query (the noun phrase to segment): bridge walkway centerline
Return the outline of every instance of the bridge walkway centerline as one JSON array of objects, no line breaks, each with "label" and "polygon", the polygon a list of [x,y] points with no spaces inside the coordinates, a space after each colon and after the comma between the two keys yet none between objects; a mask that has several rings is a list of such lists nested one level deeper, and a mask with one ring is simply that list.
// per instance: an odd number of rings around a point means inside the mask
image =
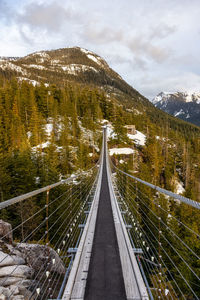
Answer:
[{"label": "bridge walkway centerline", "polygon": [[84,299],[87,300],[100,300],[104,299],[111,300],[122,300],[126,299],[126,294],[120,258],[119,250],[115,228],[112,211],[111,202],[108,183],[108,179],[106,165],[106,148],[104,145],[104,151],[103,168],[101,185],[99,205],[97,216],[96,224],[91,257]]}]

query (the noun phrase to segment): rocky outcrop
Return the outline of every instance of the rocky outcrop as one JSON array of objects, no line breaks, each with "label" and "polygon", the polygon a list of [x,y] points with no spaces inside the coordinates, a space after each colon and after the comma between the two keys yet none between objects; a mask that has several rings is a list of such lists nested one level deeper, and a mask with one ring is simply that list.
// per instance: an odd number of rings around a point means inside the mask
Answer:
[{"label": "rocky outcrop", "polygon": [[34,300],[36,296],[34,292],[39,285],[38,284],[44,271],[49,269],[49,273],[64,275],[65,273],[65,266],[57,253],[51,248],[45,245],[21,243],[15,244],[13,243],[12,228],[10,224],[0,220],[0,300],[5,300],[9,299],[14,300]]},{"label": "rocky outcrop", "polygon": [[0,251],[0,300],[6,299],[21,300],[29,299],[34,299],[34,297],[31,297],[31,292],[27,289],[33,285],[33,281],[31,279],[34,273],[33,268],[29,267],[19,251],[17,251],[17,255],[11,255],[14,254],[10,250],[14,247],[5,243],[3,244],[1,240],[1,247],[7,252]]},{"label": "rocky outcrop", "polygon": [[8,223],[3,221],[4,220],[0,220],[0,238],[4,241],[9,242],[7,243],[12,243],[13,241],[12,228],[11,224]]},{"label": "rocky outcrop", "polygon": [[25,264],[25,260],[22,257],[14,255],[10,255],[1,251],[0,252],[0,267],[2,267],[14,265],[21,265]]},{"label": "rocky outcrop", "polygon": [[32,267],[36,273],[41,269],[42,265],[44,269],[46,268],[48,262],[48,269],[52,272],[56,272],[60,274],[65,274],[65,268],[63,263],[58,254],[51,248],[47,246],[43,245],[33,244],[28,244],[22,243],[17,246],[18,250],[22,253],[23,257],[27,261],[28,265]]},{"label": "rocky outcrop", "polygon": [[9,276],[20,278],[32,278],[34,271],[33,273],[33,269],[25,265],[11,265],[13,266],[9,266],[1,267],[0,270],[0,278],[8,276],[9,273],[11,275]]}]

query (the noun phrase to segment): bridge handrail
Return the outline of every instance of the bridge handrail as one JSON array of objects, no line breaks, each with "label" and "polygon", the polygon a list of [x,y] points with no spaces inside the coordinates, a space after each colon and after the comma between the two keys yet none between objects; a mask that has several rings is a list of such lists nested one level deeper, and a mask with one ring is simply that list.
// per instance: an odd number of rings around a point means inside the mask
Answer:
[{"label": "bridge handrail", "polygon": [[[17,203],[22,201],[39,194],[52,189],[62,184],[69,183],[67,182],[73,181],[73,179],[81,175],[79,174],[78,173],[76,177],[70,177],[64,180],[62,180],[56,183],[49,185],[48,185],[44,187],[27,193],[16,197],[14,197],[8,200],[4,201],[0,203],[0,210],[5,208],[9,206]],[[88,172],[92,170],[96,167],[98,166],[99,160],[93,167],[86,171]]]},{"label": "bridge handrail", "polygon": [[182,202],[191,206],[197,209],[200,209],[200,202],[195,201],[191,199],[177,194],[167,190],[159,187],[150,183],[140,179],[121,170],[115,166],[111,160],[110,160],[115,169],[133,179],[155,190],[159,192],[175,199],[177,199]]}]

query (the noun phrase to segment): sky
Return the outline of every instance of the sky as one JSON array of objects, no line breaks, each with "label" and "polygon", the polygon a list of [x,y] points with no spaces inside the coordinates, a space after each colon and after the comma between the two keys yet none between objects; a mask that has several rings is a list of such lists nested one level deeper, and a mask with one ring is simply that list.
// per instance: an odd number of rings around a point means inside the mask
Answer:
[{"label": "sky", "polygon": [[98,1],[90,0],[0,0],[0,56],[23,56],[36,51],[78,46],[88,49],[103,57],[113,69],[117,72],[131,85],[150,100],[162,91],[174,92],[179,91],[200,91],[200,0],[104,0]]}]

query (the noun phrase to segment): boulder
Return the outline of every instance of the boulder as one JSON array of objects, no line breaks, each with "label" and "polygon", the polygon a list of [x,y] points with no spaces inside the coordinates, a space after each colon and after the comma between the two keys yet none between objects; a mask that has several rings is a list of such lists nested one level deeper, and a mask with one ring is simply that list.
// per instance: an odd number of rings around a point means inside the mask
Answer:
[{"label": "boulder", "polygon": [[22,243],[17,245],[17,249],[22,253],[24,258],[27,262],[30,267],[33,268],[36,273],[42,268],[45,269],[48,262],[49,266],[48,269],[52,272],[56,272],[60,274],[65,274],[65,267],[62,261],[57,253],[51,248],[47,246],[43,245],[35,244],[30,244]]},{"label": "boulder", "polygon": [[7,299],[10,295],[10,290],[8,288],[0,287],[0,299],[2,300]]},{"label": "boulder", "polygon": [[19,290],[18,286],[14,285],[10,285],[12,286],[9,286],[9,288],[11,295],[13,295],[14,296],[19,294]]},{"label": "boulder", "polygon": [[25,279],[21,280],[20,284],[17,285],[21,288],[28,288],[32,289],[36,287],[35,286],[39,283],[37,281],[33,280],[32,280]]},{"label": "boulder", "polygon": [[25,264],[25,260],[21,257],[7,254],[1,251],[0,252],[0,267],[7,266],[17,265],[21,265]]},{"label": "boulder", "polygon": [[13,277],[27,278],[31,278],[33,275],[33,269],[25,265],[21,265],[17,266],[7,266],[0,268],[0,277],[5,277],[9,276],[10,277],[15,276]]},{"label": "boulder", "polygon": [[20,282],[22,279],[18,277],[13,277],[15,276],[11,277],[7,276],[7,277],[0,278],[0,286],[5,287],[12,285],[14,285]]},{"label": "boulder", "polygon": [[20,285],[18,286],[19,290],[19,294],[23,296],[25,300],[33,300],[37,298],[38,297],[34,294],[33,296],[32,293],[29,289],[27,289],[24,287]]},{"label": "boulder", "polygon": [[21,252],[17,249],[16,245],[6,244],[5,245],[7,248],[7,252],[8,250],[10,255],[14,255],[19,257],[23,257]]},{"label": "boulder", "polygon": [[1,239],[8,242],[9,243],[13,243],[13,239],[12,228],[11,224],[8,223],[3,221],[3,220],[0,219],[0,239]]},{"label": "boulder", "polygon": [[24,296],[22,295],[15,295],[17,296],[13,296],[8,299],[12,300],[25,300]]}]

